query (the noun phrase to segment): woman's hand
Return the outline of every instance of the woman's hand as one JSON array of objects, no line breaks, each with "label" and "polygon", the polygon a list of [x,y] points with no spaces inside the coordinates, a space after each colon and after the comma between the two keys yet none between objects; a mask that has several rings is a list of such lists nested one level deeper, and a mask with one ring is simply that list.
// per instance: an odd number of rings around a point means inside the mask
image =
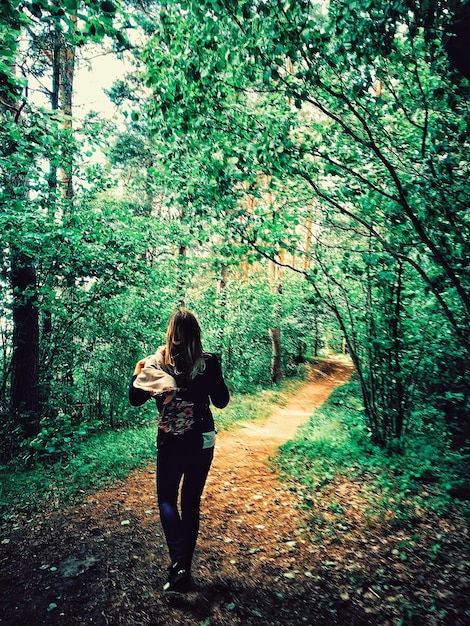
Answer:
[{"label": "woman's hand", "polygon": [[138,361],[135,367],[134,374],[132,375],[139,375],[144,367],[145,367],[146,360],[149,358],[147,357]]}]

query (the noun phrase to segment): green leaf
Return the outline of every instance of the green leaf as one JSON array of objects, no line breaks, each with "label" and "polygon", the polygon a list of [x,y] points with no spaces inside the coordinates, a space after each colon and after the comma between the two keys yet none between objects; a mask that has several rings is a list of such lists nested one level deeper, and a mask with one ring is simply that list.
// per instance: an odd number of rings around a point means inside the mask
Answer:
[{"label": "green leaf", "polygon": [[110,13],[115,13],[116,11],[116,6],[109,0],[105,0],[101,3],[100,7],[103,12]]},{"label": "green leaf", "polygon": [[64,6],[70,11],[76,11],[78,8],[78,1],[76,0],[64,0]]}]

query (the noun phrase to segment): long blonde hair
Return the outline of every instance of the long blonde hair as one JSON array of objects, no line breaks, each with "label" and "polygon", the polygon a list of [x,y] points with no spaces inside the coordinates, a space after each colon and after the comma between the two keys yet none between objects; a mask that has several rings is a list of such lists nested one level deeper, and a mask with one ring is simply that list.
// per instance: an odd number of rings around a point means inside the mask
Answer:
[{"label": "long blonde hair", "polygon": [[182,307],[172,315],[169,321],[166,336],[166,344],[163,357],[164,364],[171,367],[175,374],[182,374],[189,377],[194,378],[197,374],[205,369],[205,364],[201,339],[201,330],[198,322],[195,316],[189,311]]}]

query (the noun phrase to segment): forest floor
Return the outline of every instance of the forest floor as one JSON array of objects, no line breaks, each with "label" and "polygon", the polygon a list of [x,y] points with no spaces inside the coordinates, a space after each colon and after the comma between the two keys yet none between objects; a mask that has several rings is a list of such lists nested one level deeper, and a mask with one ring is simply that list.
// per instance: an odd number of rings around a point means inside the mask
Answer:
[{"label": "forest floor", "polygon": [[470,623],[470,557],[468,553],[468,528],[457,512],[443,516],[421,516],[409,530],[366,515],[362,485],[348,475],[337,476],[326,490],[314,491],[311,509],[303,506],[302,488],[293,482],[281,482],[269,462],[280,444],[292,437],[300,424],[306,422],[314,409],[326,401],[333,389],[347,381],[352,368],[342,361],[331,361],[312,371],[311,380],[285,405],[263,422],[239,424],[238,429],[219,433],[215,458],[203,497],[201,527],[193,571],[193,585],[187,594],[162,593],[161,588],[166,576],[167,554],[156,507],[153,466],[132,472],[125,482],[87,497],[83,503],[62,510],[46,511],[18,522],[10,533],[1,537],[0,624],[24,626],[92,624],[134,626],[167,625],[184,626],[286,626],[335,624],[353,626],[365,624],[388,626],[411,624],[462,626]]}]

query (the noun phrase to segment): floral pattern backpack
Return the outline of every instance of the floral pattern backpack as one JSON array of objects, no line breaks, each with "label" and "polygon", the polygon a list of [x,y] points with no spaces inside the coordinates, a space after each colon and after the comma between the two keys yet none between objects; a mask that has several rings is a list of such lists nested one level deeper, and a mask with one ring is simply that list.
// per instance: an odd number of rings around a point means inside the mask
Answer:
[{"label": "floral pattern backpack", "polygon": [[176,395],[164,404],[160,413],[158,423],[158,428],[166,433],[174,435],[182,435],[193,429],[195,420],[194,415],[194,403],[184,400]]}]

